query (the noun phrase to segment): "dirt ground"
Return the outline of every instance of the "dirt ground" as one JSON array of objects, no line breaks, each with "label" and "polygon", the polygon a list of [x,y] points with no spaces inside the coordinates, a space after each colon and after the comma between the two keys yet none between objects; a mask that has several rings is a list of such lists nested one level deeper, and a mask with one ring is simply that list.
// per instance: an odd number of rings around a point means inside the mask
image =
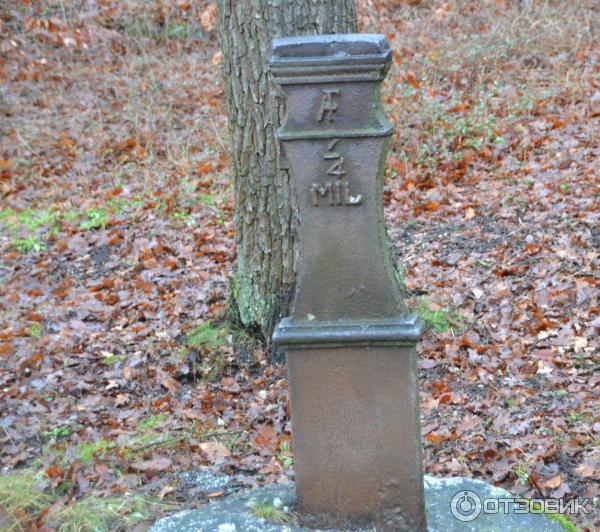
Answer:
[{"label": "dirt ground", "polygon": [[[285,368],[268,364],[266,351],[224,320],[235,246],[226,118],[212,3],[204,2],[87,0],[62,2],[2,0],[0,4],[0,497],[6,501],[0,527],[85,529],[142,529],[158,514],[223,496],[219,490],[199,493],[183,481],[180,473],[202,468],[231,475],[241,487],[294,478]],[[386,34],[394,50],[394,62],[382,94],[386,111],[396,127],[387,163],[384,197],[389,232],[416,310],[431,327],[418,348],[425,469],[430,474],[474,476],[528,497],[594,498],[595,512],[571,517],[582,531],[599,529],[600,427],[600,208],[600,5],[594,1],[420,1],[360,0],[360,28]]]}]

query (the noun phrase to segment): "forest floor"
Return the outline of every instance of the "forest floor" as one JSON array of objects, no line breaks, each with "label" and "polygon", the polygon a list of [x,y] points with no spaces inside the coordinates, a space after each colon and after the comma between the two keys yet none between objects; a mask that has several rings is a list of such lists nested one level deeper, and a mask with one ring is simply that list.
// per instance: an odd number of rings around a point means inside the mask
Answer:
[{"label": "forest floor", "polygon": [[[143,529],[159,514],[223,496],[222,491],[198,492],[181,473],[202,469],[231,475],[237,484],[250,486],[294,478],[285,368],[268,364],[266,351],[223,321],[235,250],[226,118],[212,6],[205,2],[134,1],[38,2],[4,0],[0,13],[0,485],[0,528],[93,530]],[[381,97],[396,128],[385,171],[385,217],[415,308],[431,327],[418,348],[425,471],[438,476],[471,475],[527,497],[595,498],[595,513],[572,517],[582,531],[600,528],[600,302],[600,7],[597,2],[428,1],[403,3],[361,1],[360,27],[388,35],[395,58]]]}]

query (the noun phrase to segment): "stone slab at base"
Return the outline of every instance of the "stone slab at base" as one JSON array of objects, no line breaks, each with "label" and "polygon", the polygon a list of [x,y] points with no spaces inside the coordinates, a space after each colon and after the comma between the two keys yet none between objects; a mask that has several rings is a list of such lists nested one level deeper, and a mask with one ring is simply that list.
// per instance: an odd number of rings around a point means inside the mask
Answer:
[{"label": "stone slab at base", "polygon": [[[254,515],[252,508],[255,504],[266,501],[275,502],[279,509],[293,508],[295,504],[295,489],[293,484],[279,484],[258,489],[241,492],[217,502],[210,503],[200,509],[184,511],[157,521],[150,529],[151,532],[307,532],[314,529],[305,528],[295,525],[279,525],[270,523]],[[478,480],[459,477],[447,478],[438,478],[425,475],[424,481],[428,532],[563,532],[562,526],[543,515],[530,513],[522,514],[481,514],[471,522],[462,522],[451,514],[451,499],[458,493],[467,491],[476,494],[480,499],[503,498],[511,496],[507,491]],[[463,508],[467,509],[472,501],[468,500]],[[360,529],[369,532],[376,529]]]}]

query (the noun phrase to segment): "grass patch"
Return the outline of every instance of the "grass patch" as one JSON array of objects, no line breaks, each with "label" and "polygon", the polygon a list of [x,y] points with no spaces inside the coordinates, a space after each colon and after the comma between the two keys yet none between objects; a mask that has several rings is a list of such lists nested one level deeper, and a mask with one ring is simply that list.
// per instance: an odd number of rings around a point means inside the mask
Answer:
[{"label": "grass patch", "polygon": [[211,210],[216,224],[224,224],[224,213],[218,206],[218,202],[209,194],[196,195],[194,191],[195,184],[191,182],[183,184],[172,208],[166,209],[167,203],[162,199],[158,198],[155,191],[150,190],[132,197],[112,197],[100,204],[85,210],[53,204],[46,208],[17,210],[10,208],[0,210],[0,230],[9,236],[11,246],[21,253],[42,252],[47,249],[47,241],[68,226],[70,232],[78,229],[82,231],[107,228],[111,222],[111,217],[129,214],[131,220],[135,220],[139,208],[152,209],[158,216],[166,215],[174,220],[180,220],[189,223],[194,219],[193,211],[196,206],[200,205]]},{"label": "grass patch", "polygon": [[121,215],[131,210],[135,210],[144,204],[144,199],[139,193],[132,198],[118,197],[111,198],[107,201],[107,205],[111,208],[116,215]]},{"label": "grass patch", "polygon": [[191,371],[195,378],[199,375],[203,380],[212,381],[217,380],[221,378],[227,364],[226,359],[223,354],[219,349],[232,341],[232,334],[228,327],[224,324],[216,326],[211,322],[205,322],[190,330],[185,337],[182,345],[177,352],[177,356],[182,359],[187,359]]},{"label": "grass patch", "polygon": [[126,17],[122,24],[122,29],[127,37],[138,40],[149,39],[158,43],[167,40],[197,38],[205,38],[204,32],[200,26],[187,23],[183,21],[175,21],[167,19],[161,24],[151,17],[142,15]]},{"label": "grass patch", "polygon": [[16,211],[10,208],[0,211],[0,221],[6,231],[11,237],[11,245],[18,251],[22,253],[35,252],[43,252],[46,248],[46,244],[40,237],[42,232],[51,233],[56,232],[58,225],[58,216],[54,209],[51,207],[47,209],[27,209],[20,211]]},{"label": "grass patch", "polygon": [[43,476],[42,472],[36,472],[32,470],[24,470],[0,477],[0,529],[8,531],[24,531],[30,529],[30,522],[37,519],[42,512],[52,507],[50,512],[44,518],[45,525],[52,529],[67,532],[93,531],[106,532],[118,529],[131,530],[137,523],[153,518],[174,506],[151,498],[136,495],[126,495],[122,497],[112,497],[102,498],[91,496],[85,497],[75,502],[52,506],[60,499],[61,493],[56,490],[43,490],[40,486]]},{"label": "grass patch", "polygon": [[57,233],[61,219],[61,213],[55,206],[51,206],[46,209],[25,209],[21,211],[17,211],[9,208],[0,211],[0,222],[2,225],[1,229],[5,231],[11,238],[11,246],[21,253],[38,252],[42,252],[46,250],[46,244],[45,240],[52,235]]},{"label": "grass patch", "polygon": [[20,521],[24,515],[33,515],[38,514],[50,505],[55,500],[52,496],[38,489],[37,486],[41,480],[32,471],[23,471],[0,476],[0,509],[4,510],[0,514],[0,529],[9,531],[16,530],[24,530],[24,526],[21,526]]},{"label": "grass patch", "polygon": [[[463,156],[463,150],[472,149],[477,151],[486,146],[492,146],[503,141],[498,120],[488,105],[489,94],[483,92],[480,96],[477,106],[462,113],[458,113],[451,111],[460,105],[461,99],[457,98],[444,103],[439,103],[424,92],[422,96],[423,105],[422,110],[423,129],[426,134],[419,145],[414,158],[418,168],[427,167],[431,170],[436,168],[439,160],[460,160]],[[410,159],[409,155],[400,149],[399,155],[406,160]]]},{"label": "grass patch", "polygon": [[174,24],[170,26],[166,29],[166,35],[168,39],[184,39],[192,37],[198,33],[198,28],[192,25],[188,24],[181,23],[179,24]]},{"label": "grass patch", "polygon": [[151,517],[153,513],[151,506],[158,503],[134,494],[134,496],[100,498],[96,497],[86,497],[75,503],[66,506],[59,510],[55,516],[50,516],[50,521],[57,520],[60,524],[60,530],[73,532],[86,530],[95,531],[108,531],[122,528],[129,530],[138,523]]},{"label": "grass patch", "polygon": [[[104,439],[79,444],[75,449],[75,453],[82,463],[86,463],[98,458],[102,458],[110,452],[115,453],[123,458],[127,458],[152,448],[176,445],[184,439],[186,433],[180,434],[168,431],[160,430],[154,430],[157,425],[167,419],[166,415],[163,413],[151,416],[139,422],[138,427],[139,431],[128,437],[126,443],[120,444]],[[52,437],[63,436],[67,436],[70,434],[63,434],[63,427],[44,434]]]},{"label": "grass patch", "polygon": [[146,451],[150,448],[154,448],[173,446],[177,445],[188,436],[188,432],[176,433],[159,429],[155,430],[158,425],[167,420],[167,416],[164,412],[158,414],[149,416],[139,422],[137,426],[139,433],[130,437],[124,445],[119,448],[125,458],[127,458],[135,456]]},{"label": "grass patch", "polygon": [[182,435],[175,435],[171,432],[160,433],[154,432],[148,432],[141,435],[130,438],[127,442],[121,449],[124,457],[129,458],[135,457],[141,453],[146,452],[149,448],[155,449],[178,445],[185,437]]},{"label": "grass patch", "polygon": [[43,210],[27,209],[16,214],[17,221],[26,227],[30,230],[34,230],[43,227],[51,227],[55,226],[57,219],[57,214],[51,209]]},{"label": "grass patch", "polygon": [[193,348],[205,351],[213,351],[224,345],[226,342],[226,337],[228,332],[226,326],[214,327],[211,322],[206,322],[192,329],[186,336],[185,343],[187,347]]},{"label": "grass patch", "polygon": [[164,422],[167,418],[166,414],[161,413],[154,415],[150,416],[144,419],[139,422],[138,427],[141,430],[149,430],[155,428],[159,423]]},{"label": "grass patch", "polygon": [[273,501],[265,500],[257,502],[251,507],[251,511],[256,517],[264,519],[269,522],[282,525],[291,524],[296,521],[296,515],[291,512],[286,512],[278,507]]},{"label": "grass patch", "polygon": [[462,325],[461,315],[456,312],[445,309],[433,310],[425,298],[420,298],[416,310],[418,316],[425,322],[426,326],[437,334],[440,334],[446,332],[451,329],[458,330]]}]

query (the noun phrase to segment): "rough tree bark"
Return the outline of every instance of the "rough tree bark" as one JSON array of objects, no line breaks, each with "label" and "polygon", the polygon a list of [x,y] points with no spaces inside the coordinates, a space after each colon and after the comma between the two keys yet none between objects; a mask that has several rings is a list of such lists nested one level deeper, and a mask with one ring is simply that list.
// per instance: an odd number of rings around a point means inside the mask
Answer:
[{"label": "rough tree bark", "polygon": [[218,0],[218,34],[223,57],[222,62],[226,102],[228,107],[230,148],[234,174],[235,214],[237,257],[236,269],[232,285],[231,308],[236,320],[245,328],[269,341],[274,326],[281,316],[287,313],[295,279],[298,248],[296,240],[297,210],[289,175],[275,136],[285,109],[281,91],[273,81],[267,67],[273,38],[281,36],[356,32],[356,13],[354,0]]}]

